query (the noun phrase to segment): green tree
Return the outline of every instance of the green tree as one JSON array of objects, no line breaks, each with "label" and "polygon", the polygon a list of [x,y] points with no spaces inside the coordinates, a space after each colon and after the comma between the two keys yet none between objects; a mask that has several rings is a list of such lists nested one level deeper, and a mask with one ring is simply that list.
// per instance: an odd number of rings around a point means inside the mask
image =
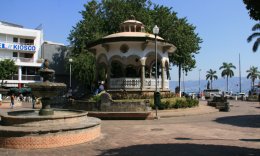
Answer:
[{"label": "green tree", "polygon": [[[92,53],[82,53],[77,56],[71,57],[73,60],[72,65],[71,63],[72,69],[72,74],[76,79],[80,81],[80,83],[84,85],[86,87],[90,89],[94,79],[95,79],[96,73],[95,65],[94,67],[93,64],[95,64],[95,58]],[[68,62],[67,64],[69,64]]]},{"label": "green tree", "polygon": [[234,76],[234,73],[232,69],[236,69],[236,68],[232,63],[228,63],[224,62],[223,64],[219,69],[219,70],[223,69],[221,75],[222,77],[226,77],[227,81],[227,91],[229,91],[228,84],[228,80],[229,76],[230,78]]},{"label": "green tree", "polygon": [[260,80],[260,72],[258,71],[258,67],[256,67],[252,66],[251,68],[250,66],[250,69],[246,71],[248,73],[247,78],[248,80],[250,78],[252,80],[251,87],[253,87],[255,83],[255,81],[258,77]]},{"label": "green tree", "polygon": [[248,12],[250,17],[255,20],[257,21],[260,20],[260,4],[258,0],[243,0],[244,4],[245,4],[247,9],[249,12]]},{"label": "green tree", "polygon": [[6,59],[1,61],[0,62],[0,72],[1,88],[3,85],[3,80],[11,78],[9,77],[11,76],[17,72],[17,67],[15,65],[14,61],[10,59]]},{"label": "green tree", "polygon": [[255,42],[254,42],[252,50],[254,51],[252,52],[256,52],[260,43],[260,23],[258,23],[254,25],[252,29],[252,31],[257,31],[258,29],[258,32],[255,32],[248,37],[247,40],[249,42],[253,41],[251,40],[255,38],[256,38]]},{"label": "green tree", "polygon": [[70,41],[71,47],[72,55],[76,55],[86,51],[87,49],[86,45],[92,42],[93,41],[98,39],[109,33],[105,32],[103,28],[105,23],[104,22],[102,17],[102,13],[101,4],[99,4],[94,0],[93,0],[84,5],[85,10],[84,10],[79,13],[81,14],[83,19],[79,21],[76,25],[70,32],[68,39]]},{"label": "green tree", "polygon": [[212,90],[212,84],[213,80],[217,80],[218,78],[217,74],[216,76],[216,71],[215,71],[211,69],[208,71],[207,70],[206,80],[210,79],[208,80],[210,80],[211,88]]}]

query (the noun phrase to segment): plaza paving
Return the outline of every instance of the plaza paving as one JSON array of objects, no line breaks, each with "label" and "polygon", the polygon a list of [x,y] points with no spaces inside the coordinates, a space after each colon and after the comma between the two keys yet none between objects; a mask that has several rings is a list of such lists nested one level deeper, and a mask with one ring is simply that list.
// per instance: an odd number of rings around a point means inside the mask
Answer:
[{"label": "plaza paving", "polygon": [[[115,121],[109,120],[102,121],[102,136],[94,141],[87,143],[71,146],[49,149],[28,150],[12,149],[0,149],[0,155],[20,155],[28,155],[32,156],[45,155],[70,155],[74,156],[79,155],[121,155],[151,155],[202,156],[226,156],[239,155],[253,156],[260,155],[260,105],[256,102],[231,101],[231,112],[219,112],[210,107],[206,106],[205,101],[200,101],[200,107],[191,109],[168,111],[159,111],[158,114],[162,117],[158,120],[120,120]],[[10,108],[0,108],[0,111],[6,111]],[[23,105],[23,107],[31,107],[27,105]],[[14,109],[20,109],[19,107]]]}]

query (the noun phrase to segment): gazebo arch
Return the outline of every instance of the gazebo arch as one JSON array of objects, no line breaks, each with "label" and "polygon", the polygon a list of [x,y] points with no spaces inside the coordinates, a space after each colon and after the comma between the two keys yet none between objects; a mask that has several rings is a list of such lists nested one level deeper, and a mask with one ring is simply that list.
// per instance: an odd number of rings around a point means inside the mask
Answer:
[{"label": "gazebo arch", "polygon": [[106,64],[107,66],[108,64],[108,60],[106,55],[105,54],[101,54],[97,57],[96,61],[97,60],[96,62],[98,63],[102,63],[102,62]]},{"label": "gazebo arch", "polygon": [[105,54],[101,54],[97,57],[96,66],[96,81],[106,81],[106,80],[108,77],[108,63],[107,56]]}]

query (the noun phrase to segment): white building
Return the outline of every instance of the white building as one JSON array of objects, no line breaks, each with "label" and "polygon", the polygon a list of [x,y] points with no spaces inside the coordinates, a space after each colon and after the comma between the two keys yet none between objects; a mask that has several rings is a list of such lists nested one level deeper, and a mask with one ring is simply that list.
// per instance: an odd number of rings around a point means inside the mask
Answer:
[{"label": "white building", "polygon": [[13,59],[18,67],[17,72],[14,76],[7,80],[4,80],[4,85],[7,87],[18,87],[20,88],[26,86],[23,84],[40,81],[40,77],[37,74],[38,69],[40,68],[42,63],[41,54],[41,48],[43,41],[43,32],[40,30],[23,28],[23,26],[18,25],[10,23],[0,21],[0,60],[5,59]]}]

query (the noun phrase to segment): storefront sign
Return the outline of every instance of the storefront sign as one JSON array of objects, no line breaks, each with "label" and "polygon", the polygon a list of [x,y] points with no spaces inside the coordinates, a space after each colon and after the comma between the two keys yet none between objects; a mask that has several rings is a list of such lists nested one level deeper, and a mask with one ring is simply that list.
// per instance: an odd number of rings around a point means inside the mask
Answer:
[{"label": "storefront sign", "polygon": [[0,49],[5,49],[14,50],[29,51],[35,51],[36,49],[37,48],[33,45],[22,45],[18,44],[6,43],[1,43],[0,41]]}]

